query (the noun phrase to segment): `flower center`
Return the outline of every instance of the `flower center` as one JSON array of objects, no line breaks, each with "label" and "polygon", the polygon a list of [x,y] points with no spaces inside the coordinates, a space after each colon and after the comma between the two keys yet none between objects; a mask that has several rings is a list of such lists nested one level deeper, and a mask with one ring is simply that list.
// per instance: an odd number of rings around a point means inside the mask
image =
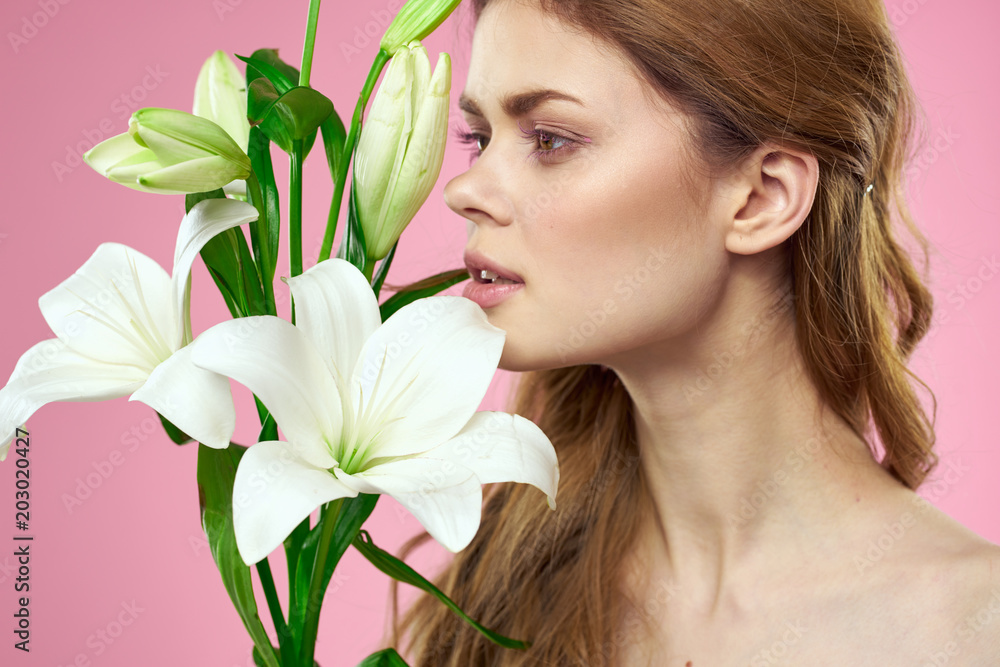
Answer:
[{"label": "flower center", "polygon": [[407,369],[414,360],[410,358],[391,382],[384,382],[384,372],[388,352],[387,348],[382,355],[377,374],[369,396],[365,396],[363,387],[357,387],[357,406],[353,401],[355,394],[339,374],[336,379],[341,389],[344,408],[342,437],[337,447],[331,448],[331,453],[340,464],[340,469],[349,474],[354,474],[368,469],[375,460],[384,457],[379,452],[379,445],[386,427],[396,421],[403,418],[398,409],[399,404],[416,378],[406,381]]}]

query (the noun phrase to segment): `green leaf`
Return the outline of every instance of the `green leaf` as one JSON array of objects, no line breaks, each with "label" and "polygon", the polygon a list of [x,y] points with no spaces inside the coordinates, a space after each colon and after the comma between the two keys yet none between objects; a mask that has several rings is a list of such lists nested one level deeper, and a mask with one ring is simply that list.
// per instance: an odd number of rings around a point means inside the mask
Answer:
[{"label": "green leaf", "polygon": [[268,413],[266,416],[258,437],[258,442],[274,441],[278,440],[277,426],[272,414]]},{"label": "green leaf", "polygon": [[250,568],[241,559],[236,546],[232,517],[232,503],[233,483],[237,466],[246,448],[232,443],[227,449],[218,450],[199,444],[197,471],[197,478],[203,528],[207,536],[212,554],[226,589],[247,630],[267,667],[279,667],[279,663],[258,614],[253,588]]},{"label": "green leaf", "polygon": [[265,310],[261,285],[258,271],[242,231],[234,228],[221,233],[210,241],[200,253],[221,292],[227,300],[227,306],[231,300],[236,310],[234,317],[263,314]]},{"label": "green leaf", "polygon": [[455,603],[437,587],[402,561],[376,546],[367,531],[361,530],[352,544],[379,570],[401,582],[410,584],[435,596],[474,628],[491,641],[506,648],[524,649],[530,646],[530,642],[511,639],[490,630],[473,620]]},{"label": "green leaf", "polygon": [[237,303],[233,297],[233,291],[226,283],[224,278],[217,272],[208,266],[208,271],[220,292],[233,318],[245,317],[247,314],[239,303]]},{"label": "green leaf", "polygon": [[289,588],[289,618],[296,616],[295,606],[297,602],[295,591],[298,564],[303,545],[310,532],[310,520],[307,516],[289,535],[283,542],[286,558],[286,564]]},{"label": "green leaf", "polygon": [[260,423],[264,426],[270,414],[268,410],[256,395],[253,396],[258,414]]},{"label": "green leaf", "polygon": [[381,262],[374,276],[372,287],[377,299],[387,275],[396,251],[398,244],[398,238],[387,255]]},{"label": "green leaf", "polygon": [[[238,289],[246,296],[246,307],[248,315],[262,315],[267,314],[267,310],[260,276],[254,259],[242,230],[234,228],[227,231],[226,239],[235,246],[239,258],[238,262],[239,274]],[[255,221],[249,224],[255,224]]]},{"label": "green leaf", "polygon": [[309,143],[315,140],[315,133],[323,122],[333,113],[333,105],[331,101],[313,88],[299,86],[295,86],[285,92],[280,92],[271,81],[265,78],[258,78],[248,85],[248,120],[252,126],[260,126],[264,133],[286,153],[291,153],[295,141],[308,139],[313,135]]},{"label": "green leaf", "polygon": [[247,73],[246,78],[248,86],[255,79],[261,77],[267,78],[279,92],[285,92],[297,84],[299,77],[299,72],[296,68],[281,60],[276,49],[258,49],[249,57],[235,56],[247,64]]},{"label": "green leaf", "polygon": [[[299,70],[280,59],[276,49],[258,49],[249,57],[236,56],[247,63],[247,82],[248,86],[256,79],[262,77],[270,81],[279,95],[287,92],[298,85],[299,77]],[[311,132],[304,140],[303,157],[307,156],[315,141],[315,132]]]},{"label": "green leaf", "polygon": [[348,261],[362,271],[366,260],[366,246],[363,229],[361,227],[357,209],[354,183],[354,179],[352,179],[348,205],[348,224],[338,250],[337,257]]},{"label": "green leaf", "polygon": [[[250,223],[251,237],[255,242],[254,253],[257,258],[257,270],[262,277],[261,285],[273,285],[277,261],[280,234],[280,211],[279,192],[273,170],[268,137],[258,128],[251,128],[248,151],[253,171],[259,181],[263,203],[263,214],[255,221]],[[261,249],[257,245],[260,241],[260,231],[264,231],[263,236],[266,240],[268,262],[264,263]],[[248,188],[248,200],[255,205],[253,190]]]},{"label": "green leaf", "polygon": [[[255,645],[252,652],[254,663],[257,667],[266,667],[266,664],[261,656],[259,651]],[[318,663],[314,663],[315,667],[319,667]]]},{"label": "green leaf", "polygon": [[346,132],[344,124],[337,113],[333,111],[330,115],[320,126],[328,165],[332,179],[335,183],[346,142]]},{"label": "green leaf", "polygon": [[194,440],[161,415],[157,413],[162,425],[168,436],[174,443],[180,445]]},{"label": "green leaf", "polygon": [[404,306],[418,299],[434,295],[450,286],[458,283],[469,278],[468,270],[463,268],[442,272],[406,286],[380,305],[380,311],[383,323],[391,315]]},{"label": "green leaf", "polygon": [[261,77],[248,84],[247,117],[251,126],[258,126],[274,105],[281,95],[273,84],[268,79]]},{"label": "green leaf", "polygon": [[[200,254],[233,316],[238,317],[264,313],[263,294],[260,284],[260,279],[242,231],[238,229],[230,229],[216,236],[207,243]],[[222,189],[209,192],[188,194],[185,199],[185,205],[187,212],[200,201],[213,198],[226,198]]]},{"label": "green leaf", "polygon": [[208,199],[223,199],[227,197],[221,188],[212,191],[195,193],[190,193],[185,195],[185,212],[189,213],[196,204]]},{"label": "green leaf", "polygon": [[357,667],[409,667],[408,665],[398,653],[395,649],[389,648],[373,654],[364,659]]},{"label": "green leaf", "polygon": [[[235,268],[238,264],[238,254],[234,255],[231,251],[231,244],[217,235],[207,243],[200,254],[209,272],[234,318],[246,316],[246,304],[245,299],[241,298],[244,292],[238,288],[238,272]],[[185,208],[187,214],[199,202],[208,199],[219,198],[225,198],[225,194],[221,188],[211,192],[193,193],[185,195]]]},{"label": "green leaf", "polygon": [[320,594],[324,595],[336,567],[347,548],[355,538],[364,522],[371,514],[380,496],[371,494],[360,494],[356,497],[343,499],[339,514],[335,516],[324,515],[303,541],[296,568],[295,583],[295,603],[291,606],[289,626],[297,645],[301,640],[305,621],[313,571],[324,520],[337,520],[324,569]]}]

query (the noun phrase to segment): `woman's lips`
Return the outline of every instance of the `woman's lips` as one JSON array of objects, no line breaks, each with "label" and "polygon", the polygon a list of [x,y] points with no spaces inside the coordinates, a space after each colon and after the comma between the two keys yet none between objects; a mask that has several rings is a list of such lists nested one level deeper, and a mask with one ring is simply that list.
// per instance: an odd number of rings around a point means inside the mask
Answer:
[{"label": "woman's lips", "polygon": [[472,279],[465,287],[462,295],[472,300],[485,309],[497,305],[524,286],[524,282],[518,275],[492,259],[478,252],[467,250],[464,254],[465,263]]},{"label": "woman's lips", "polygon": [[497,305],[525,286],[523,282],[502,284],[480,282],[473,280],[466,284],[462,295],[478,304],[483,309],[489,308]]},{"label": "woman's lips", "polygon": [[520,283],[524,282],[522,278],[512,271],[485,255],[475,251],[467,250],[463,257],[466,267],[473,279],[481,281],[481,272],[485,270],[496,274],[500,277],[509,280]]}]

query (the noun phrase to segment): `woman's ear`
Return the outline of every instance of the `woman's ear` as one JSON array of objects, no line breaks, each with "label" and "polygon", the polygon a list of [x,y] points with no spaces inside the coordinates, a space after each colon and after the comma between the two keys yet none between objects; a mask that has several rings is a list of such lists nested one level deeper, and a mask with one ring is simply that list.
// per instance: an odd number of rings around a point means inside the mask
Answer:
[{"label": "woman's ear", "polygon": [[729,178],[732,196],[726,220],[725,245],[730,252],[745,255],[755,254],[776,246],[788,239],[802,224],[811,210],[818,183],[818,161],[811,153],[786,146],[765,145],[758,148]]}]

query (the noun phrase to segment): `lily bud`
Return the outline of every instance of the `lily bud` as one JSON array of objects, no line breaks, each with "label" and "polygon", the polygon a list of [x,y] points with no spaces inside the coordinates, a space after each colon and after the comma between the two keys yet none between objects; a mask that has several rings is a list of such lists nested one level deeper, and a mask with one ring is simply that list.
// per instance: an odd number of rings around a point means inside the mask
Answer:
[{"label": "lily bud", "polygon": [[[245,79],[231,58],[224,51],[216,50],[204,63],[199,73],[195,86],[193,114],[214,122],[227,132],[244,152],[248,151],[250,124],[247,118],[247,87]],[[227,193],[246,199],[246,182],[238,179],[223,188]]]},{"label": "lily bud", "polygon": [[249,157],[222,128],[210,120],[178,110],[154,108],[137,110],[129,120],[129,132],[104,140],[82,156],[87,164],[111,180],[141,191],[168,194],[203,192],[218,189],[236,179],[246,179],[251,173]]},{"label": "lily bud", "polygon": [[460,0],[409,0],[400,10],[384,34],[379,47],[391,55],[395,56],[397,51],[413,40],[423,40],[445,20],[459,4]]},{"label": "lily bud", "polygon": [[247,119],[247,89],[245,79],[231,58],[224,51],[216,50],[204,63],[197,78],[194,95],[193,114],[211,120],[227,132],[242,150],[246,152],[249,142],[250,125]]},{"label": "lily bud", "polygon": [[366,243],[368,258],[375,260],[385,257],[428,196],[439,176],[447,137],[451,67],[449,54],[441,52],[432,76],[426,50],[417,42],[411,42],[392,58],[359,137],[353,173],[357,208]]}]

